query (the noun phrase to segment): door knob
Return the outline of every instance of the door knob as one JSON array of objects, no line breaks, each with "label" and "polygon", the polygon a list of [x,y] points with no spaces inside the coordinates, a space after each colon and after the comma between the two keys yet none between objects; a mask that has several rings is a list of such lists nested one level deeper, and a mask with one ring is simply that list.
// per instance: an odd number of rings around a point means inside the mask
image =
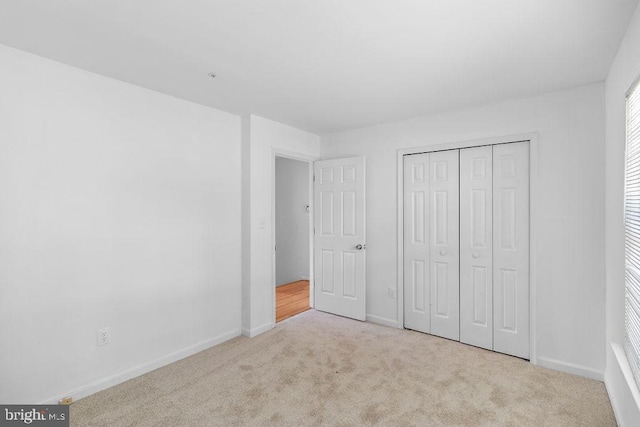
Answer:
[{"label": "door knob", "polygon": [[438,253],[442,256],[444,256],[448,253],[446,251],[442,250]]},{"label": "door knob", "polygon": [[359,244],[355,246],[357,247],[356,248],[357,250],[361,250],[366,249],[366,244],[362,245],[364,244]]},{"label": "door knob", "polygon": [[474,253],[473,252],[472,257],[475,259],[479,258],[479,254],[478,253]]}]

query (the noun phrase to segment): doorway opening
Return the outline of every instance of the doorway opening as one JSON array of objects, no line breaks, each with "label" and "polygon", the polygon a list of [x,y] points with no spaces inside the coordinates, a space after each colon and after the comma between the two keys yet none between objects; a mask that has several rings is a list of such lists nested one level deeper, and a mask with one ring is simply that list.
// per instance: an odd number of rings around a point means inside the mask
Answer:
[{"label": "doorway opening", "polygon": [[305,311],[311,308],[310,290],[311,268],[310,262],[311,258],[311,190],[310,169],[311,163],[284,157],[275,156],[275,189],[274,193],[275,213],[275,317],[276,323]]}]

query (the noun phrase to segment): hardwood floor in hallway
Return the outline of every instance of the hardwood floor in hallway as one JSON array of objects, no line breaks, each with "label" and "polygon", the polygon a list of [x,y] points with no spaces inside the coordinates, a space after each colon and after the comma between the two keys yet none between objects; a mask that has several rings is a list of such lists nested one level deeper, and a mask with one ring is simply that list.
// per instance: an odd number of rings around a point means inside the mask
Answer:
[{"label": "hardwood floor in hallway", "polygon": [[301,280],[276,287],[276,322],[279,322],[309,309],[309,280]]}]

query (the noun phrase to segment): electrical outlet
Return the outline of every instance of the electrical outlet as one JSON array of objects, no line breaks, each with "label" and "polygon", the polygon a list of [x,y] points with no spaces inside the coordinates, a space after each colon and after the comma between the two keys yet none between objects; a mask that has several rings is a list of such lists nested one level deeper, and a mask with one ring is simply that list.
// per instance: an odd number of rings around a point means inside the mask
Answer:
[{"label": "electrical outlet", "polygon": [[389,298],[395,299],[396,297],[396,289],[392,287],[389,287],[388,290],[388,294]]},{"label": "electrical outlet", "polygon": [[106,327],[108,328],[99,329],[97,332],[97,345],[99,346],[103,346],[107,344],[111,341],[111,327]]},{"label": "electrical outlet", "polygon": [[60,399],[58,403],[61,405],[70,405],[74,402],[73,401],[72,397],[66,397],[62,399]]}]

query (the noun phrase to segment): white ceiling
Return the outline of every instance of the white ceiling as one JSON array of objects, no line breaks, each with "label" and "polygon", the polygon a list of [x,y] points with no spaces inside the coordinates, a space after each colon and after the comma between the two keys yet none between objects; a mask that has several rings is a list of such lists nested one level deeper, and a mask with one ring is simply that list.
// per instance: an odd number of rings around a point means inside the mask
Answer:
[{"label": "white ceiling", "polygon": [[[0,43],[121,80],[234,113],[252,113],[319,134],[468,106],[562,89],[604,80],[638,0],[193,0],[0,0]],[[219,75],[213,80],[207,75],[211,70]]]}]

